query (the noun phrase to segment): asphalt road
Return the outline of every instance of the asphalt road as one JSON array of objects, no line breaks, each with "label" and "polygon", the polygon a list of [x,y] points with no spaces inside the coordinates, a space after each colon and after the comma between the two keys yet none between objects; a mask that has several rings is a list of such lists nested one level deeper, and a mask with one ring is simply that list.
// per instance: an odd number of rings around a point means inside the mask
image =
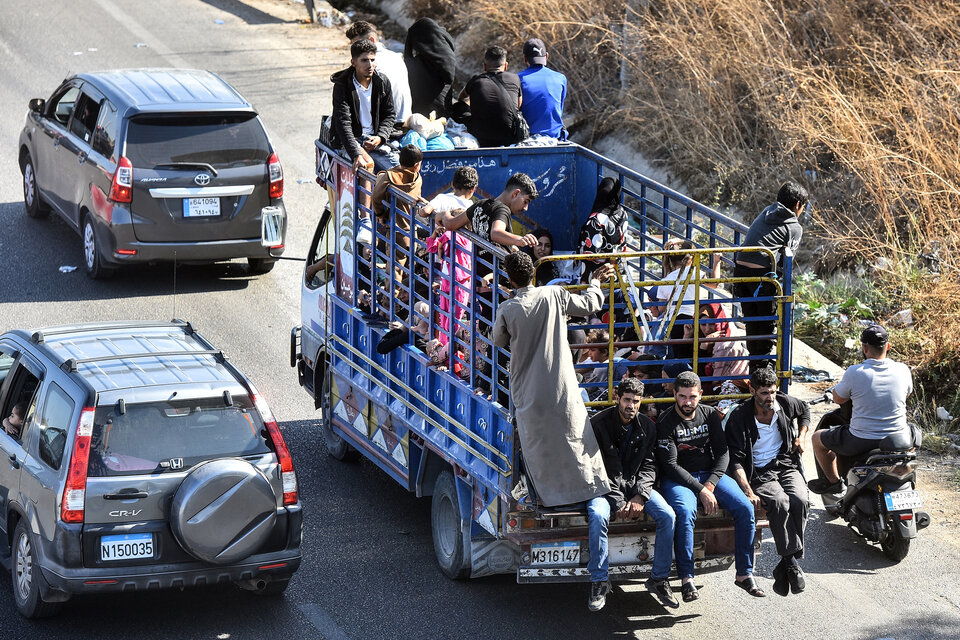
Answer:
[{"label": "asphalt road", "polygon": [[172,267],[132,268],[105,282],[90,281],[80,271],[60,273],[60,265],[81,265],[80,238],[60,220],[31,221],[24,213],[15,149],[29,98],[47,96],[69,72],[122,67],[185,66],[211,69],[226,78],[260,110],[285,168],[285,198],[291,221],[287,256],[304,255],[325,196],[313,180],[313,145],[320,115],[330,111],[330,73],[346,65],[345,40],[340,32],[296,23],[304,8],[282,0],[73,0],[5,1],[0,29],[0,140],[0,325],[1,329],[109,319],[189,319],[255,381],[276,412],[296,461],[305,513],[304,562],[283,599],[263,600],[231,588],[74,598],[57,619],[32,623],[16,614],[8,581],[0,585],[0,619],[4,638],[327,638],[602,638],[617,637],[800,638],[960,638],[960,549],[954,535],[936,522],[916,540],[907,559],[895,566],[840,524],[824,522],[817,502],[808,528],[807,593],[783,599],[772,594],[770,575],[775,559],[772,541],[765,539],[756,574],[771,596],[759,601],[734,588],[732,572],[702,576],[701,602],[671,612],[660,606],[636,584],[617,588],[602,613],[587,614],[585,585],[520,586],[509,576],[458,583],[447,580],[434,565],[428,503],[406,493],[369,463],[341,464],[326,457],[311,404],[288,364],[288,332],[299,320],[300,263],[284,261],[266,277],[250,278],[243,263],[179,269],[175,285]]}]

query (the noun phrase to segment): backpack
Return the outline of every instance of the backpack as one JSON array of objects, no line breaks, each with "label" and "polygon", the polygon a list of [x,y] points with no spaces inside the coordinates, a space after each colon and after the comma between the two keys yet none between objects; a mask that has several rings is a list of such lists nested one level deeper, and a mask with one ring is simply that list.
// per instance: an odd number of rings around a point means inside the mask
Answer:
[{"label": "backpack", "polygon": [[510,98],[509,93],[498,76],[493,73],[488,76],[497,85],[503,96],[506,103],[510,105],[512,113],[511,118],[512,123],[511,130],[512,139],[517,143],[521,142],[530,136],[530,131],[529,126],[517,105]]}]

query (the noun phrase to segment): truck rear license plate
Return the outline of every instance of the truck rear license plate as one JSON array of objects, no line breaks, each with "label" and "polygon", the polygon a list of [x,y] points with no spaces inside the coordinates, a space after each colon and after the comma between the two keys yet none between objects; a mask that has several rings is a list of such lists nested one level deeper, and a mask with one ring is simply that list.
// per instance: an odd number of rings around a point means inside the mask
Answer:
[{"label": "truck rear license plate", "polygon": [[888,511],[898,511],[918,508],[922,506],[920,492],[916,490],[904,490],[884,494],[885,503]]},{"label": "truck rear license plate", "polygon": [[126,560],[131,559],[150,558],[154,556],[154,542],[152,534],[128,534],[122,535],[104,536],[100,538],[101,560],[106,561]]},{"label": "truck rear license plate", "polygon": [[219,216],[221,212],[220,207],[220,199],[216,197],[206,197],[202,198],[192,198],[184,199],[183,204],[183,217],[208,217]]},{"label": "truck rear license plate", "polygon": [[580,561],[580,543],[575,541],[564,542],[533,544],[531,550],[531,565],[578,565]]}]

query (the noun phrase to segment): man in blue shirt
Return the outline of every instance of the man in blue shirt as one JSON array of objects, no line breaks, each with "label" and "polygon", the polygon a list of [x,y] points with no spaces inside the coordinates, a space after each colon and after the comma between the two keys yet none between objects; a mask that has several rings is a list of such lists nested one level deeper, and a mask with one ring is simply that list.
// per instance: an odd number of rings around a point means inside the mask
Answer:
[{"label": "man in blue shirt", "polygon": [[567,140],[567,132],[563,126],[562,115],[567,89],[567,79],[563,74],[546,67],[548,56],[544,43],[539,39],[528,39],[523,46],[523,54],[528,67],[517,74],[521,80],[523,100],[521,107],[521,111],[529,126],[531,136],[539,134],[563,140]]}]

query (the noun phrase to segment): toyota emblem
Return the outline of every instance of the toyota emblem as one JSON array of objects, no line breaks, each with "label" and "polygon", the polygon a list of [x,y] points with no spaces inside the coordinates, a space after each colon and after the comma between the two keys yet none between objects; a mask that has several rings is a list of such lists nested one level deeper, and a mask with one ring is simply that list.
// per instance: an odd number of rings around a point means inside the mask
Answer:
[{"label": "toyota emblem", "polygon": [[211,180],[211,176],[206,173],[201,173],[196,175],[194,179],[195,183],[200,186],[205,186],[209,184]]}]

